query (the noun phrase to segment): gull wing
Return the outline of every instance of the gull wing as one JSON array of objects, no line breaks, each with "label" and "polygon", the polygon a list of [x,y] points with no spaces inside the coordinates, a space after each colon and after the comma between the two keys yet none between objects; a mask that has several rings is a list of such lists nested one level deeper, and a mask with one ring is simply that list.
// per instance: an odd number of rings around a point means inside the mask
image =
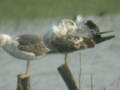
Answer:
[{"label": "gull wing", "polygon": [[49,50],[45,45],[41,39],[41,38],[35,35],[21,35],[16,38],[18,39],[16,39],[19,44],[17,47],[19,49],[26,52],[31,52],[35,54],[37,56],[44,54],[48,52],[49,52]]},{"label": "gull wing", "polygon": [[60,52],[70,52],[83,49],[89,48],[93,48],[95,46],[95,42],[93,40],[86,37],[80,37],[72,35],[66,35],[68,36],[59,37],[61,38],[57,37],[53,40],[52,39],[51,44]]}]

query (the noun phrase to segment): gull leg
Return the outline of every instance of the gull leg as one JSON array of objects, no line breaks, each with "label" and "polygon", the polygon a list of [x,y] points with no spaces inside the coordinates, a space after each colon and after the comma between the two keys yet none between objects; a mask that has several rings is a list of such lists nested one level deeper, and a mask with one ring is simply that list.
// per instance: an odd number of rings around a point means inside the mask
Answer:
[{"label": "gull leg", "polygon": [[30,76],[30,62],[31,61],[27,60],[26,73],[21,76],[21,78],[26,78]]},{"label": "gull leg", "polygon": [[64,57],[65,63],[66,64],[68,64],[68,56],[66,52],[65,54],[65,59]]},{"label": "gull leg", "polygon": [[31,61],[27,60],[27,64],[26,71],[26,75],[30,75],[30,62]]}]

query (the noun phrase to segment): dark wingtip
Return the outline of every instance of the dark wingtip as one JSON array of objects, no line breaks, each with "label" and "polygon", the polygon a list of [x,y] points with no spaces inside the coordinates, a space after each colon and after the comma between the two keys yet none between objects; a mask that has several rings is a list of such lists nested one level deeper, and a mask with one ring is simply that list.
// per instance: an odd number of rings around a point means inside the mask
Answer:
[{"label": "dark wingtip", "polygon": [[111,31],[107,31],[101,32],[96,32],[96,35],[99,35],[109,33],[113,32],[112,29]]},{"label": "dark wingtip", "polygon": [[95,40],[96,42],[96,44],[101,43],[101,42],[109,40],[115,37],[115,35],[111,35],[107,36],[101,37]]},{"label": "dark wingtip", "polygon": [[110,36],[106,36],[102,37],[103,41],[109,40],[115,37],[115,35],[108,35]]}]

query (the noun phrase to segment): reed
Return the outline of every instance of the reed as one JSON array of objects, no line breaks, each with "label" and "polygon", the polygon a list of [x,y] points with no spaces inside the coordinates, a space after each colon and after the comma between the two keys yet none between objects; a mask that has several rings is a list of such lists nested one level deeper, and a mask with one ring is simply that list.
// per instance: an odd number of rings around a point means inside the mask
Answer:
[{"label": "reed", "polygon": [[81,88],[81,83],[82,83],[81,79],[82,75],[82,53],[80,53],[80,66],[79,79],[79,90],[83,90]]},{"label": "reed", "polygon": [[90,76],[91,84],[91,90],[93,90],[94,84],[93,80],[93,76],[92,72]]}]

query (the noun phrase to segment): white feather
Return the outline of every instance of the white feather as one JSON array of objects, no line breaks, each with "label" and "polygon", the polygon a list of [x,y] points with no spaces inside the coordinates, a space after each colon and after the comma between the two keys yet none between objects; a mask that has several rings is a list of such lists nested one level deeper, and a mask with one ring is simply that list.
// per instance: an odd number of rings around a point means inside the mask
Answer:
[{"label": "white feather", "polygon": [[31,60],[38,59],[44,55],[39,56],[35,56],[35,54],[31,52],[23,51],[17,48],[17,47],[19,44],[17,41],[12,39],[9,35],[3,34],[1,35],[0,36],[0,44],[5,51],[11,55],[19,59],[27,60]]}]

